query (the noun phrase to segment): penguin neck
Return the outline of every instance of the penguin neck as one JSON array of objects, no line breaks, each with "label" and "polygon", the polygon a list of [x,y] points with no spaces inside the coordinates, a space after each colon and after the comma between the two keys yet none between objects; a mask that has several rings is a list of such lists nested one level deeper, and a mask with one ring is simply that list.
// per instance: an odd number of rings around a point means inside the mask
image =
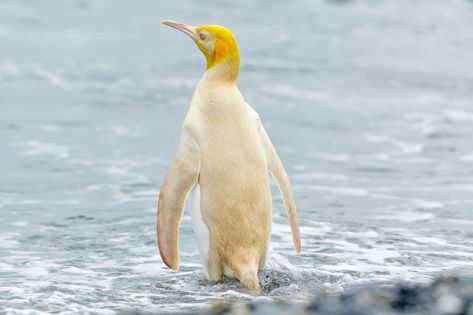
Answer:
[{"label": "penguin neck", "polygon": [[239,68],[239,59],[233,59],[229,58],[211,66],[208,66],[206,71],[203,77],[204,80],[211,82],[218,83],[231,84],[235,84],[238,78]]}]

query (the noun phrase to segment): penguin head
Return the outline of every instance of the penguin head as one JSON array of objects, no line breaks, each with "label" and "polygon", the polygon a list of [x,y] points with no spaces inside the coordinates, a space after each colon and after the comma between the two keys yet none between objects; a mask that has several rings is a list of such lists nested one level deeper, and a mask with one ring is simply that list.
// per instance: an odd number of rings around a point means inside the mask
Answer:
[{"label": "penguin head", "polygon": [[183,32],[193,39],[197,46],[205,56],[207,63],[207,70],[211,69],[223,63],[230,72],[237,76],[239,67],[240,59],[238,47],[236,40],[231,31],[225,27],[214,25],[191,26],[176,22],[170,21],[162,21],[161,24],[175,28]]}]

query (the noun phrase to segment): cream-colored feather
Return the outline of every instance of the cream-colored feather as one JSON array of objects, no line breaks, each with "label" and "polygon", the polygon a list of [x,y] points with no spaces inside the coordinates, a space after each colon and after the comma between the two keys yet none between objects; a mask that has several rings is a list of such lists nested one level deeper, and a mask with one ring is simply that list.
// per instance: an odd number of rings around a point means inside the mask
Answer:
[{"label": "cream-colored feather", "polygon": [[[287,174],[257,114],[245,101],[236,84],[239,61],[239,55],[233,35],[227,30],[217,26],[192,27],[174,22],[164,23],[182,30],[194,39],[207,58],[208,69],[195,90],[189,110],[184,121],[180,146],[166,177],[159,197],[157,227],[158,242],[161,255],[167,265],[176,270],[178,266],[178,230],[186,194],[195,185],[199,188],[200,200],[193,200],[192,217],[208,281],[220,281],[224,275],[236,276],[246,287],[256,291],[260,290],[256,272],[264,267],[270,235],[272,206],[268,172],[272,173],[280,188],[288,214],[296,252],[300,253],[300,240],[296,206]],[[199,39],[205,38],[210,41],[202,44]],[[218,48],[217,57],[211,55]]]}]

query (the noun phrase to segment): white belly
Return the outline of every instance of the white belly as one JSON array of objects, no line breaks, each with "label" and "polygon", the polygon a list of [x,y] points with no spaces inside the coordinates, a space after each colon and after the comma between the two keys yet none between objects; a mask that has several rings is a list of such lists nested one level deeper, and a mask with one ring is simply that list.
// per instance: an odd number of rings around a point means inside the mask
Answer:
[{"label": "white belly", "polygon": [[203,265],[206,276],[208,279],[208,261],[210,242],[209,236],[209,232],[207,227],[203,221],[201,215],[201,209],[200,204],[201,200],[200,191],[200,186],[197,182],[194,186],[191,191],[190,198],[190,209],[192,221],[193,230],[197,241],[198,248]]}]

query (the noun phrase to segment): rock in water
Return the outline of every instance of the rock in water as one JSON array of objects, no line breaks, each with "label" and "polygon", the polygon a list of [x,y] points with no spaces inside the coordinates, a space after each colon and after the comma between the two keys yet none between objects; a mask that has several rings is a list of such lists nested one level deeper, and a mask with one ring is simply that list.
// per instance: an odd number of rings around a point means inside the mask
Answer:
[{"label": "rock in water", "polygon": [[[223,309],[219,309],[218,314],[230,314],[234,315],[243,314],[274,315],[302,315],[306,314],[329,315],[373,315],[377,314],[390,315],[398,315],[402,314],[413,315],[473,315],[473,278],[448,277],[439,279],[428,285],[419,285],[402,283],[390,288],[384,287],[372,287],[360,288],[351,292],[338,295],[332,295],[320,294],[312,299],[311,303],[293,303],[255,302],[247,304],[238,304]],[[273,271],[260,272],[260,280],[263,290],[271,292],[283,286],[287,287],[291,280],[287,273]],[[215,312],[209,312],[205,314],[215,314]]]}]

